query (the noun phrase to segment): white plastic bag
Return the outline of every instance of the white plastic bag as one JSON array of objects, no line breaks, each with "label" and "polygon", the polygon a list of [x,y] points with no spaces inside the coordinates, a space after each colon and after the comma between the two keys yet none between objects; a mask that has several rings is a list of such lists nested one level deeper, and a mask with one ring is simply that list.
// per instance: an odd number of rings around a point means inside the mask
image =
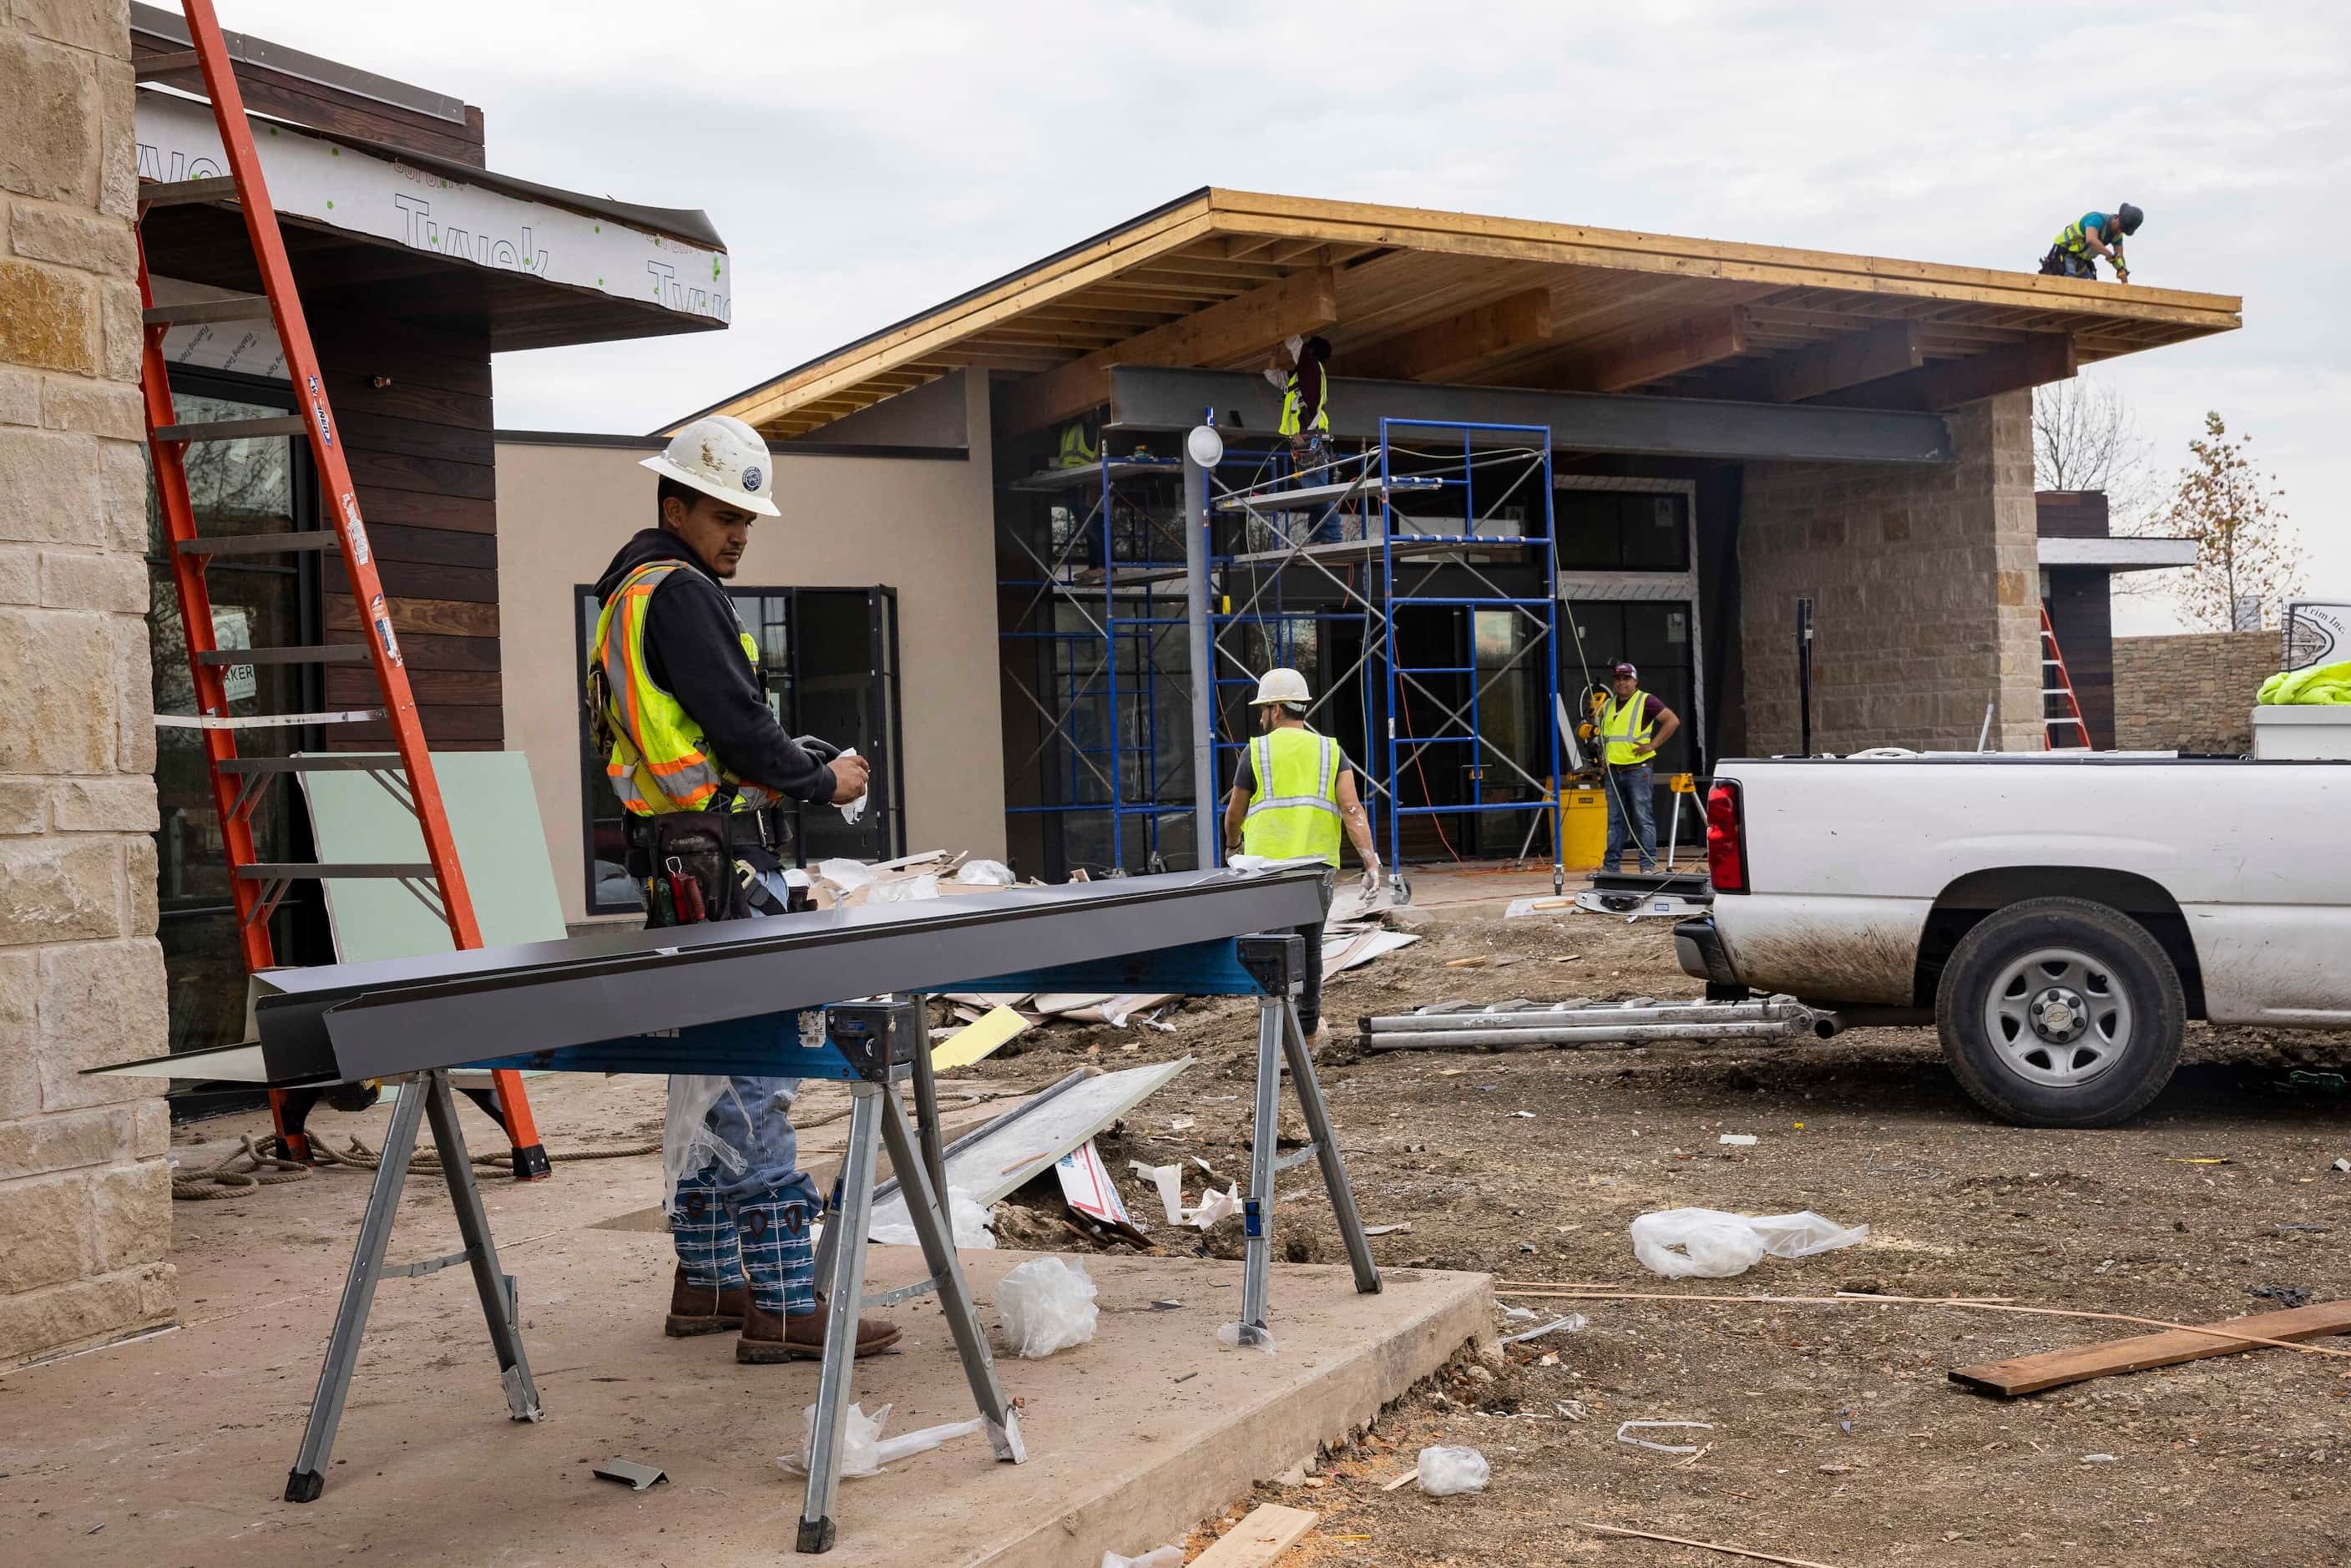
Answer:
[{"label": "white plastic bag", "polygon": [[1183,1568],[1183,1552],[1180,1546],[1167,1545],[1156,1549],[1138,1557],[1129,1558],[1109,1551],[1104,1552],[1099,1568]]},{"label": "white plastic bag", "polygon": [[1489,1479],[1489,1466],[1484,1456],[1474,1448],[1457,1446],[1431,1446],[1420,1449],[1417,1458],[1418,1486],[1425,1494],[1435,1497],[1481,1492]]},{"label": "white plastic bag", "polygon": [[[1242,1348],[1242,1325],[1236,1322],[1221,1324],[1217,1331],[1217,1339],[1220,1349],[1229,1351]],[[1254,1331],[1254,1343],[1249,1346],[1270,1355],[1275,1353],[1274,1337],[1262,1327]]]},{"label": "white plastic bag", "polygon": [[1654,1272],[1668,1278],[1729,1278],[1744,1272],[1766,1253],[1792,1260],[1867,1240],[1868,1227],[1844,1228],[1812,1211],[1751,1218],[1704,1208],[1680,1208],[1645,1214],[1632,1222],[1631,1234],[1636,1259]]},{"label": "white plastic bag", "polygon": [[1041,1359],[1061,1350],[1086,1343],[1094,1337],[1098,1322],[1097,1288],[1081,1264],[1050,1256],[1031,1260],[1008,1271],[996,1288],[994,1301],[1008,1343],[1022,1359]]},{"label": "white plastic bag", "polygon": [[738,1176],[747,1168],[749,1155],[708,1124],[709,1113],[724,1101],[731,1101],[734,1113],[727,1121],[747,1128],[762,1116],[788,1117],[800,1081],[787,1079],[770,1081],[775,1090],[771,1102],[762,1106],[747,1102],[729,1077],[722,1075],[674,1074],[669,1078],[664,1134],[664,1209],[674,1213],[678,1182],[715,1165],[726,1176]]},{"label": "white plastic bag", "polygon": [[1013,886],[1018,878],[1008,866],[998,861],[982,859],[967,862],[956,871],[954,881],[966,885]]},{"label": "white plastic bag", "polygon": [[[841,1453],[841,1475],[844,1478],[872,1476],[892,1463],[983,1428],[983,1418],[939,1425],[885,1439],[880,1436],[893,1406],[885,1404],[870,1418],[853,1403],[847,1413]],[[804,1442],[799,1453],[779,1456],[778,1463],[790,1473],[807,1474],[813,1448],[817,1407],[813,1403],[804,1408]]]},{"label": "white plastic bag", "polygon": [[874,883],[868,891],[865,901],[869,905],[935,899],[940,897],[936,874],[925,873],[912,877],[900,877]]},{"label": "white plastic bag", "polygon": [[[992,1233],[993,1208],[980,1205],[967,1189],[951,1186],[948,1193],[953,1242],[957,1249],[993,1249],[998,1244]],[[910,1218],[869,1226],[869,1239],[876,1245],[919,1246],[919,1239]],[[903,1203],[893,1206],[903,1214]]]}]

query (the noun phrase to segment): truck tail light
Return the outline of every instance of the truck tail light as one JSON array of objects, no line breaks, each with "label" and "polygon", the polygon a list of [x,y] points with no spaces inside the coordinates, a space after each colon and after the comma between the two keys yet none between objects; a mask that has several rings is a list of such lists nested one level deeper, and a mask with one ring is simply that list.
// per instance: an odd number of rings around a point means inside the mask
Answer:
[{"label": "truck tail light", "polygon": [[1726,780],[1712,784],[1707,799],[1708,847],[1709,879],[1717,894],[1741,894],[1749,890],[1745,859],[1740,790],[1737,782]]}]

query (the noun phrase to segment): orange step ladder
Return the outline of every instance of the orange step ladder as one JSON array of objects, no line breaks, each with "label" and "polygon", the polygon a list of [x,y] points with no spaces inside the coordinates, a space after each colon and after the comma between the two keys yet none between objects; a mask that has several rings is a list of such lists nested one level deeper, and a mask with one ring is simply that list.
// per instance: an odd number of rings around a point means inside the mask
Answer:
[{"label": "orange step ladder", "polygon": [[[267,922],[292,883],[309,879],[389,878],[402,881],[447,923],[457,948],[480,947],[481,938],[348,467],[228,53],[211,0],[183,0],[193,49],[141,64],[141,80],[199,68],[230,169],[230,176],[140,186],[139,214],[165,204],[234,202],[241,208],[264,293],[175,308],[155,306],[141,237],[138,277],[144,315],[141,382],[154,479],[191,667],[200,729],[227,860],[244,960],[252,974],[277,967]],[[371,765],[389,786],[392,769],[381,760],[338,757],[241,758],[235,746],[237,729],[389,720],[409,805],[422,830],[426,862],[268,862],[256,859],[252,814],[276,777]],[[373,632],[364,644],[220,650],[215,644],[206,567],[214,555],[293,554],[339,550],[363,626]],[[191,443],[305,434],[317,471],[326,525],[301,532],[199,537],[183,459]],[[274,323],[300,413],[288,416],[183,424],[176,416],[162,344],[172,323],[266,318]],[[381,698],[382,709],[238,716],[230,712],[224,674],[231,665],[369,664]],[[550,1170],[518,1072],[494,1071],[487,1106],[505,1127],[517,1179],[537,1179]],[[305,1122],[316,1092],[272,1092],[277,1133],[287,1158],[311,1158]]]},{"label": "orange step ladder", "polygon": [[[2041,609],[2042,670],[2045,749],[2094,749],[2092,740],[2053,631],[2045,601]],[[2070,726],[2074,737],[2061,747],[2055,737],[2056,730]],[[2050,712],[2051,699],[2062,699],[2062,711]]]}]

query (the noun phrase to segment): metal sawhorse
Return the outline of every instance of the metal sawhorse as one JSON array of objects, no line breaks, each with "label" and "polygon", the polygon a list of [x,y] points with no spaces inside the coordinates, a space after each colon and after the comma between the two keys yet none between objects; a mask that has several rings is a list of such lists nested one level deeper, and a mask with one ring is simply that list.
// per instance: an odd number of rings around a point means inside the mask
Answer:
[{"label": "metal sawhorse", "polygon": [[[796,1012],[496,1059],[495,1067],[608,1072],[723,1072],[844,1080],[852,1092],[851,1128],[816,1264],[828,1314],[809,1478],[797,1544],[804,1553],[831,1549],[858,1313],[935,1290],[997,1458],[1017,1464],[1025,1458],[1015,1409],[1004,1394],[956,1255],[944,1196],[922,1000],[914,997],[826,1007],[822,1044],[803,1043]],[[402,1085],[371,1194],[286,1499],[305,1503],[319,1498],[377,1284],[384,1276],[416,1277],[465,1262],[475,1280],[513,1420],[535,1423],[543,1416],[517,1331],[514,1280],[500,1268],[459,1124],[447,1070],[433,1069]],[[1247,1200],[1241,1344],[1267,1342],[1275,1178],[1311,1155],[1319,1161],[1360,1292],[1381,1288],[1294,1008],[1303,967],[1302,938],[1287,934],[1196,943],[1121,958],[942,985],[952,989],[1157,991],[1259,997],[1256,1115]],[[387,1266],[383,1259],[419,1131],[428,1119],[465,1247],[455,1254],[406,1266]],[[931,1274],[926,1280],[872,1298],[865,1297],[866,1248],[861,1243],[870,1220],[879,1155],[886,1147]],[[1286,1062],[1310,1134],[1309,1146],[1277,1158],[1279,1080]],[[913,1081],[919,1119],[911,1121],[893,1087]]]}]

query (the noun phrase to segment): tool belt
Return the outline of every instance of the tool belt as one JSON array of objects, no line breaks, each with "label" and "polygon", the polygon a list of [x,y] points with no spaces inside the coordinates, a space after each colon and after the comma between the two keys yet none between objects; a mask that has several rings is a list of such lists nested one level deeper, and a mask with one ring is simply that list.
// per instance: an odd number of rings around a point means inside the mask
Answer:
[{"label": "tool belt", "polygon": [[789,913],[760,883],[756,868],[737,856],[738,844],[747,847],[752,834],[767,848],[773,826],[763,831],[758,820],[769,814],[720,810],[635,816],[627,819],[628,870],[644,889],[649,930]]}]

